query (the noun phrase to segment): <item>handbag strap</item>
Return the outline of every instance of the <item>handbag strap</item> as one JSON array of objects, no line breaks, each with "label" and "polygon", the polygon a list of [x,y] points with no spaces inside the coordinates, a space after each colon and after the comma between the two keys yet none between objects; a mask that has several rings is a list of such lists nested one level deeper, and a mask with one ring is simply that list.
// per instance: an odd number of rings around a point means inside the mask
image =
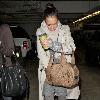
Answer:
[{"label": "handbag strap", "polygon": [[50,55],[50,57],[48,65],[50,68],[52,66],[54,58],[54,53],[56,53],[52,50],[48,50],[52,52]]},{"label": "handbag strap", "polygon": [[[2,52],[0,52],[2,56],[2,63],[3,67],[6,67],[6,57],[9,57],[7,56]],[[17,60],[17,57],[14,51],[11,52],[13,52],[12,56],[13,56],[16,63],[17,64],[19,64]]]},{"label": "handbag strap", "polygon": [[[66,56],[64,55],[66,55],[63,51],[63,46],[62,49],[61,55],[60,59],[61,57],[60,64],[66,64],[67,62]],[[49,67],[53,65],[54,61],[54,57],[55,51],[52,51],[52,55],[51,53],[50,58],[48,65]],[[75,65],[75,61],[74,50],[72,53],[71,64]]]},{"label": "handbag strap", "polygon": [[75,65],[75,58],[74,51],[72,51],[72,55],[71,64]]}]

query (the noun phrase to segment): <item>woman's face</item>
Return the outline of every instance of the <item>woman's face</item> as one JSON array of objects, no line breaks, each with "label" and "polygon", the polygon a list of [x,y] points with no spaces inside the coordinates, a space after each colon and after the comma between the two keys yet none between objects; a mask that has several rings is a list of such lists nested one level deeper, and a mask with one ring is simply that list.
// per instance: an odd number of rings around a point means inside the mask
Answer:
[{"label": "woman's face", "polygon": [[47,26],[50,31],[55,31],[57,27],[58,23],[58,19],[57,16],[50,16],[46,17],[45,21]]}]

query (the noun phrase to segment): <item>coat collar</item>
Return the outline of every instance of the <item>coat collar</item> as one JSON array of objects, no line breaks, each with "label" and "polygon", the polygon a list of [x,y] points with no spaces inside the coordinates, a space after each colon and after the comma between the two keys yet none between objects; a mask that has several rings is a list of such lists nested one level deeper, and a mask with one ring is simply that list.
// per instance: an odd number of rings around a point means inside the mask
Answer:
[{"label": "coat collar", "polygon": [[58,25],[55,31],[50,31],[47,26],[44,20],[41,24],[41,27],[40,27],[43,33],[48,33],[46,34],[50,33],[54,33],[58,32],[59,28],[61,28],[62,24],[61,25],[60,21],[58,21]]}]

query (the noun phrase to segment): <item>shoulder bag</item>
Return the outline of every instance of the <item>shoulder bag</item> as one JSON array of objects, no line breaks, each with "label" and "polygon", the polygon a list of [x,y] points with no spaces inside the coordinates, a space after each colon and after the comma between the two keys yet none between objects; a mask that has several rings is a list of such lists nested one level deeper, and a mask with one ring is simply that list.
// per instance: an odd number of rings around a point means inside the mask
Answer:
[{"label": "shoulder bag", "polygon": [[4,58],[3,62],[4,61],[3,67],[2,70],[1,84],[1,88],[2,92],[3,95],[8,97],[8,96],[12,97],[13,96],[21,96],[25,94],[27,95],[27,99],[28,99],[29,87],[29,81],[26,75],[26,73],[24,69],[22,68],[24,67],[18,64],[14,64],[11,66],[7,66],[9,67],[5,66],[5,61],[4,60],[6,59]]},{"label": "shoulder bag", "polygon": [[[60,64],[54,64],[53,61],[53,56],[50,57],[50,60],[48,65],[46,69],[45,68],[46,74],[46,81],[47,83],[52,85],[65,87],[70,88],[77,86],[79,81],[79,71],[76,65],[75,64],[67,63],[66,60],[64,52],[62,52],[61,55],[61,59]],[[74,57],[74,53],[73,51],[72,57]],[[74,61],[73,63],[75,63]]]}]

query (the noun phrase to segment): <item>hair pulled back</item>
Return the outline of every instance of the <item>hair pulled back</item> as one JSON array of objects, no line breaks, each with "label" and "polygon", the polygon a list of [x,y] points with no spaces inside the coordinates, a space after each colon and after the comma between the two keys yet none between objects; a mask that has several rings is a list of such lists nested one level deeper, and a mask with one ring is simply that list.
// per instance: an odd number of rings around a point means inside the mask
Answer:
[{"label": "hair pulled back", "polygon": [[45,8],[44,13],[44,20],[46,17],[53,16],[57,16],[58,18],[58,11],[54,6],[52,3],[48,3]]}]

